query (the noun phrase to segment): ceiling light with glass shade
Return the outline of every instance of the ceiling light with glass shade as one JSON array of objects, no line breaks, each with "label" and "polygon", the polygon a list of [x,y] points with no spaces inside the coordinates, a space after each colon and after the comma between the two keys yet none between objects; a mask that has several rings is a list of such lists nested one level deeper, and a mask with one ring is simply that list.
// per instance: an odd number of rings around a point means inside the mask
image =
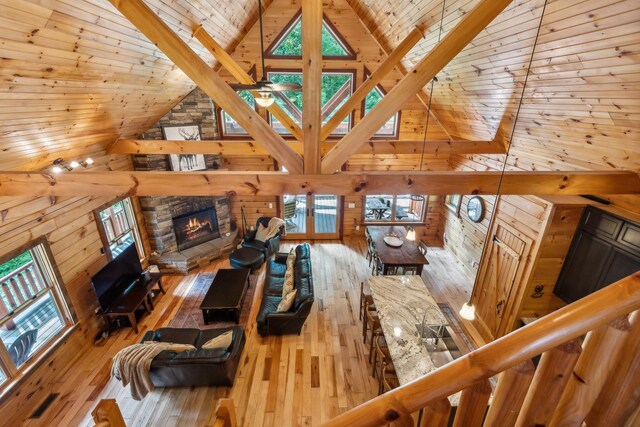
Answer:
[{"label": "ceiling light with glass shade", "polygon": [[259,106],[263,108],[267,108],[271,106],[275,102],[275,98],[272,96],[271,92],[261,91],[259,92],[260,96],[261,97],[255,97],[255,101]]}]

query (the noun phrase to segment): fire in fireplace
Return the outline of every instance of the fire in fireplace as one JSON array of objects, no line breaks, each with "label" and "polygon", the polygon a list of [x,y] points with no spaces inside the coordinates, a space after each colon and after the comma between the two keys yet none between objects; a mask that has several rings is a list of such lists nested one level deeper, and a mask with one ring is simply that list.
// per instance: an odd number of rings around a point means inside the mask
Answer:
[{"label": "fire in fireplace", "polygon": [[178,250],[179,251],[192,247],[213,239],[220,237],[215,208],[208,208],[202,210],[178,216],[173,218],[174,230],[177,242]]}]

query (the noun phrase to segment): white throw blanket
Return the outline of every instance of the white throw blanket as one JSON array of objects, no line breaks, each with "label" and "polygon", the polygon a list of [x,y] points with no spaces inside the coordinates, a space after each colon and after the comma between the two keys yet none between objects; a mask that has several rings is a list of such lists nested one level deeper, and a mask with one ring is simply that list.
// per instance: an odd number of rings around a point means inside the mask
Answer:
[{"label": "white throw blanket", "polygon": [[179,352],[190,350],[195,350],[194,346],[186,344],[179,344],[149,341],[144,343],[131,345],[121,350],[114,356],[111,371],[111,376],[121,381],[124,387],[130,384],[131,395],[134,400],[141,400],[150,392],[154,390],[154,386],[149,376],[150,366],[153,358],[164,350],[168,350]]},{"label": "white throw blanket", "polygon": [[[272,217],[269,222],[267,228],[257,231],[255,239],[265,242],[271,238],[277,235],[280,229],[280,227],[285,226],[285,221],[278,217]],[[284,234],[286,236],[286,226]]]}]

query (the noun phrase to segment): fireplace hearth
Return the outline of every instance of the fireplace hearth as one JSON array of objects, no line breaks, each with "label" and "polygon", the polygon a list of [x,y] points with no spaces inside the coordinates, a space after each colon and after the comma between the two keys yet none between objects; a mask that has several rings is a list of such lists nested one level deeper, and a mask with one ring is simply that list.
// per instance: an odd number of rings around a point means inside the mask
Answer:
[{"label": "fireplace hearth", "polygon": [[173,224],[178,250],[181,251],[201,244],[210,240],[217,239],[220,235],[215,208],[212,207],[185,214],[172,218]]}]

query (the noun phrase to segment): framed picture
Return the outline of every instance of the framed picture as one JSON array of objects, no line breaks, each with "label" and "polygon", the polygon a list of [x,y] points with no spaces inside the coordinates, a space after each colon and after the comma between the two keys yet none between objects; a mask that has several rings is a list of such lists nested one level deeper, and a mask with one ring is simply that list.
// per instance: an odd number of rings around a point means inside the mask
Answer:
[{"label": "framed picture", "polygon": [[445,204],[448,209],[455,213],[456,216],[459,216],[459,212],[461,203],[462,196],[460,195],[447,195],[445,199]]},{"label": "framed picture", "polygon": [[[190,171],[205,170],[207,169],[205,159],[203,154],[170,154],[169,157],[171,169],[174,171]],[[184,125],[182,126],[166,126],[162,128],[165,140],[201,141],[200,130],[199,125]]]}]

